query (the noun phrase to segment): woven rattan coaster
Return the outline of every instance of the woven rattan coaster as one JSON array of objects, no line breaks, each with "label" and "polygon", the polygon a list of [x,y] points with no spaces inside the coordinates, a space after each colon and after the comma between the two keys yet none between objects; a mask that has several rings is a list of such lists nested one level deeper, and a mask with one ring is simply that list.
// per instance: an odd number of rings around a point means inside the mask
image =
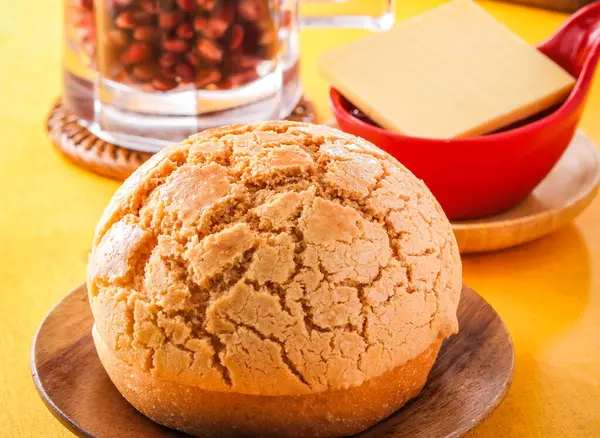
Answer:
[{"label": "woven rattan coaster", "polygon": [[[87,170],[106,177],[119,180],[124,180],[139,166],[151,156],[151,154],[127,149],[113,144],[100,139],[79,123],[77,118],[63,103],[62,98],[59,98],[52,108],[47,119],[46,128],[56,148],[68,159],[77,165]],[[311,101],[303,97],[287,120],[306,122],[314,122],[316,118],[315,108]]]}]

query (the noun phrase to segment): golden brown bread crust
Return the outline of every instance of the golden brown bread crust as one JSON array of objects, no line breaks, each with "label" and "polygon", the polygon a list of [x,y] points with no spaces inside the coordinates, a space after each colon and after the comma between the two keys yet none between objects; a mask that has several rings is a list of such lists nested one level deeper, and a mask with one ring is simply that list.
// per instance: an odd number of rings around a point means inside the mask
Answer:
[{"label": "golden brown bread crust", "polygon": [[346,389],[334,390],[299,396],[263,396],[224,392],[206,391],[196,386],[173,382],[154,377],[148,372],[134,368],[117,358],[102,340],[94,327],[93,336],[99,356],[112,381],[127,400],[140,411],[157,423],[197,436],[217,437],[331,437],[351,435],[362,431],[392,414],[408,401],[418,395],[424,385],[441,346],[441,341],[436,342],[415,358],[360,385]]},{"label": "golden brown bread crust", "polygon": [[158,154],[138,169],[114,195],[98,225],[88,267],[88,291],[96,326],[95,341],[104,364],[113,381],[133,405],[160,423],[197,433],[211,431],[220,437],[226,429],[236,436],[241,428],[257,436],[278,435],[330,436],[358,432],[391,413],[416,394],[425,381],[442,340],[458,330],[456,312],[461,290],[461,261],[449,221],[425,185],[393,158],[364,140],[327,127],[287,122],[267,122],[259,124],[231,126],[203,132]]}]

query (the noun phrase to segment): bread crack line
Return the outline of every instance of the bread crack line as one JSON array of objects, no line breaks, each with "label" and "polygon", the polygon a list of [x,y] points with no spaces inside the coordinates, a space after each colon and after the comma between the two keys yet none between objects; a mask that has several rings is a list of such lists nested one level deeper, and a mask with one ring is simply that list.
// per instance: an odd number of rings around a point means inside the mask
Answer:
[{"label": "bread crack line", "polygon": [[223,317],[231,324],[238,327],[242,327],[255,335],[264,342],[272,342],[280,348],[282,362],[287,369],[293,375],[303,384],[310,388],[312,388],[309,382],[305,378],[302,373],[291,360],[288,356],[285,347],[285,343],[279,340],[273,336],[265,335],[252,326],[242,322],[232,320],[232,319],[225,316]]}]

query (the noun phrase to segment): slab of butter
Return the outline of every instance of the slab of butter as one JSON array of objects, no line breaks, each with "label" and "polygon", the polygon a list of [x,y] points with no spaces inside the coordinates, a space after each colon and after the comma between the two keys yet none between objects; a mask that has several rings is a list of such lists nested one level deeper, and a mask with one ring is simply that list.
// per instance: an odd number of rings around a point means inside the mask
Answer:
[{"label": "slab of butter", "polygon": [[319,68],[323,76],[357,107],[382,127],[411,136],[434,138],[452,138],[479,135],[494,131],[557,104],[567,96],[574,84],[574,79],[558,65],[515,35],[471,0],[454,0],[395,26],[390,32],[371,35],[324,53],[319,60]]}]

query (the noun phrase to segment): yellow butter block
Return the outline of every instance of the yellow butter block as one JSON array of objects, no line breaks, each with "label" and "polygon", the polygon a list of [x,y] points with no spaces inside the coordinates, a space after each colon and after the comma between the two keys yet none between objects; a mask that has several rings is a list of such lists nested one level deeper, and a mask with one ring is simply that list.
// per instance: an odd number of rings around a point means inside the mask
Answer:
[{"label": "yellow butter block", "polygon": [[491,132],[551,107],[566,98],[574,84],[574,79],[563,69],[537,50],[515,35],[471,0],[454,0],[395,26],[390,32],[371,35],[324,53],[319,60],[319,68],[323,76],[358,108],[384,128],[413,136],[435,138],[451,138],[473,136]]}]

